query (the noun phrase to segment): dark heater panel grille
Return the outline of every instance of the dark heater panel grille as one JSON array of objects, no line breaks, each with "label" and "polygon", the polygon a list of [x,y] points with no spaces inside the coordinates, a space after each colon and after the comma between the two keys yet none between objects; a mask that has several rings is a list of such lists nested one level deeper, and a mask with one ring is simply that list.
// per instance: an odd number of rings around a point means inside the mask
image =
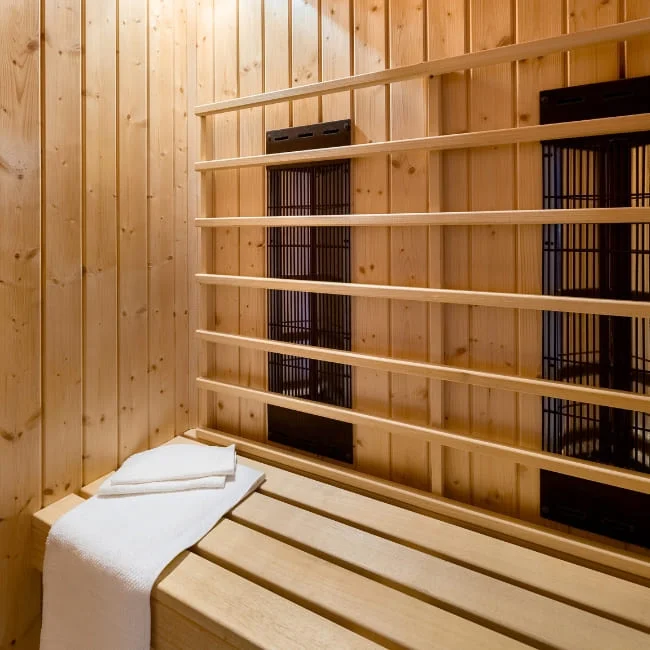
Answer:
[{"label": "dark heater panel grille", "polygon": [[[270,229],[268,241],[269,275],[276,278],[334,282],[350,282],[350,231],[344,227],[285,227]],[[345,350],[351,350],[351,330],[350,297],[334,295],[286,291],[271,291],[269,299],[269,337],[275,340]],[[349,161],[313,167],[274,169],[268,171],[269,213],[273,215],[346,214],[349,210]],[[351,370],[349,366],[277,354],[270,354],[270,385],[272,391],[340,406],[351,407]]]},{"label": "dark heater panel grille", "polygon": [[[562,224],[543,227],[543,293],[551,295],[645,301],[650,298],[650,224]],[[650,333],[647,319],[547,312],[543,313],[543,376],[554,380],[650,395]],[[547,143],[543,144],[544,208],[578,208],[634,206],[650,206],[650,132]],[[543,448],[551,452],[650,473],[650,415],[554,398],[543,398]],[[650,546],[650,496],[548,472],[541,472],[541,514],[553,520],[632,543]]]},{"label": "dark heater panel grille", "polygon": [[[350,282],[350,230],[345,227],[285,227],[268,229],[268,275],[276,278],[334,282]],[[348,296],[273,290],[269,292],[268,333],[270,339],[312,346],[351,350],[351,302]],[[268,214],[272,216],[323,214],[346,214],[350,212],[350,162],[345,160],[305,166],[269,168],[267,172]],[[269,391],[348,408],[352,407],[352,371],[350,366],[294,356],[272,353],[269,357]],[[322,455],[352,463],[352,425],[269,405],[269,439]]]}]

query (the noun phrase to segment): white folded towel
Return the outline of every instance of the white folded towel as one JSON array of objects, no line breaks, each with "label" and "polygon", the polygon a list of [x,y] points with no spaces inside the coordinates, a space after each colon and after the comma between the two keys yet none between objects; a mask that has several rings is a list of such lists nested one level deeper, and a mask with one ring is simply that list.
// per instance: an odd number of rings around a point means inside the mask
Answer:
[{"label": "white folded towel", "polygon": [[236,462],[235,446],[221,447],[184,444],[180,445],[167,445],[131,456],[111,477],[112,485],[147,483],[161,481],[175,481],[200,478],[210,476],[226,476],[234,474]]},{"label": "white folded towel", "polygon": [[107,479],[100,487],[97,493],[99,497],[104,497],[147,494],[173,492],[202,489],[220,489],[224,488],[226,481],[226,476],[209,476],[200,478],[177,481],[159,481],[146,483],[124,484],[114,484],[111,478]]},{"label": "white folded towel", "polygon": [[150,597],[153,585],[166,565],[182,551],[196,543],[230,510],[263,482],[265,474],[239,463],[234,476],[227,479],[224,489],[199,490],[109,498],[93,497],[63,516],[53,525],[47,540],[44,564],[43,620],[40,650],[149,650],[151,639],[151,620]]}]

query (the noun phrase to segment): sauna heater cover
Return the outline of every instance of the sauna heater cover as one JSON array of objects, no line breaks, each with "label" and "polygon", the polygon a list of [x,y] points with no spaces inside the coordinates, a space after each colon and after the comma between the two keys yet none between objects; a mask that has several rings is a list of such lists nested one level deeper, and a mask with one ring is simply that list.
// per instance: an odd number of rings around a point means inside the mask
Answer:
[{"label": "sauna heater cover", "polygon": [[[268,229],[267,257],[268,277],[327,282],[350,282],[350,229],[346,227],[278,227]],[[270,339],[299,344],[345,350],[351,350],[351,305],[350,296],[271,290],[268,299],[268,335]],[[267,171],[267,215],[272,216],[346,214],[350,213],[350,160],[269,167]],[[351,366],[270,352],[268,359],[269,390],[281,394],[348,408],[352,407],[352,371]],[[268,432],[269,440],[345,462],[353,461],[353,445],[352,424],[268,405]],[[350,120],[346,120],[268,132],[267,137],[267,154],[350,144]]]},{"label": "sauna heater cover", "polygon": [[[543,226],[543,291],[546,295],[645,301],[650,300],[650,224],[564,224]],[[543,377],[553,380],[650,395],[650,336],[648,319],[553,312],[543,313]],[[650,206],[650,132],[546,142],[542,145],[544,205],[546,209]],[[650,414],[552,398],[543,398],[543,447],[546,451],[650,473]],[[619,540],[650,547],[650,496],[546,471],[541,472],[541,516]],[[545,91],[540,94],[540,115],[542,124],[647,112],[650,101],[650,77]]]}]

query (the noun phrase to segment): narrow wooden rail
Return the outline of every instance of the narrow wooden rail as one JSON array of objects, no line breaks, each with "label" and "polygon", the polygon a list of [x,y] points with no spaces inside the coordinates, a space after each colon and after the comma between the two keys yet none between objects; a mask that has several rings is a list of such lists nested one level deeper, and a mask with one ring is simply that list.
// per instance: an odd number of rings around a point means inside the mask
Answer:
[{"label": "narrow wooden rail", "polygon": [[200,389],[269,404],[357,425],[364,425],[378,429],[406,435],[422,440],[437,443],[454,449],[487,455],[539,469],[543,469],[604,484],[650,494],[650,475],[537,450],[499,443],[467,435],[366,414],[358,411],[231,384],[204,377],[198,377],[195,384]]},{"label": "narrow wooden rail", "polygon": [[[297,502],[314,512],[320,512],[325,505],[340,520],[345,520],[352,512],[367,529],[381,529],[390,537],[388,520],[393,522],[403,541],[413,547],[425,548],[438,555],[447,556],[467,565],[478,565],[489,571],[494,571],[494,564],[500,560],[499,574],[515,582],[522,582],[522,573],[529,572],[526,582],[531,583],[529,548],[506,543],[505,539],[548,551],[559,556],[605,567],[646,580],[650,587],[650,560],[636,553],[483,509],[352,469],[348,465],[326,460],[282,447],[256,441],[207,427],[201,427],[185,433],[190,439],[223,446],[235,444],[238,453],[262,461],[258,467],[266,472],[267,480],[260,491],[291,503]],[[541,591],[557,591],[567,600],[576,600],[582,582],[576,574],[585,570],[583,566],[564,562],[565,571],[555,576],[552,590],[547,587],[549,568],[538,561],[534,564],[539,570],[534,586]],[[593,590],[583,591],[583,603],[593,609],[601,609],[596,600],[617,608],[617,616],[625,620],[632,614],[631,603],[627,603],[612,589],[610,593],[597,594]],[[483,533],[481,552],[477,555],[464,537]],[[637,599],[635,620],[643,625],[647,623],[647,608]],[[419,511],[433,515],[425,520],[431,526],[415,525]],[[370,510],[366,504],[377,503],[377,499],[382,501],[382,513]],[[341,488],[334,485],[358,492],[343,500]],[[320,486],[318,491],[305,489],[309,484]],[[482,564],[489,556],[491,569]],[[279,469],[271,470],[269,463]]]},{"label": "narrow wooden rail", "polygon": [[525,393],[530,394],[650,413],[650,396],[626,391],[611,390],[547,380],[515,376],[445,365],[383,357],[307,345],[289,343],[205,330],[196,330],[198,338],[212,343],[235,346],[246,349],[291,355],[313,359],[389,372],[412,375],[452,382]]},{"label": "narrow wooden rail", "polygon": [[281,290],[390,299],[420,301],[434,303],[469,305],[504,308],[538,310],[650,318],[650,302],[566,297],[542,295],[443,289],[435,288],[329,282],[199,273],[195,277],[200,284],[246,288]]},{"label": "narrow wooden rail", "polygon": [[650,113],[634,115],[540,125],[527,126],[463,133],[397,140],[293,152],[208,160],[204,160],[195,163],[195,170],[202,172],[213,170],[244,168],[269,165],[290,164],[337,159],[356,158],[378,154],[389,154],[398,152],[419,150],[438,151],[495,146],[590,136],[608,135],[616,133],[635,132],[650,130]]},{"label": "narrow wooden rail", "polygon": [[483,211],[456,212],[400,213],[329,215],[274,216],[209,217],[195,219],[195,226],[202,228],[264,227],[302,227],[335,226],[363,227],[374,226],[424,226],[521,224],[526,225],[584,223],[650,223],[650,208],[644,207],[622,208],[592,208],[570,209]]},{"label": "narrow wooden rail", "polygon": [[476,52],[374,72],[362,74],[316,83],[200,105],[194,109],[197,116],[206,116],[246,108],[269,105],[287,101],[325,95],[342,91],[363,88],[375,85],[391,83],[423,76],[435,76],[485,66],[543,56],[551,53],[573,49],[610,41],[623,40],[650,33],[650,19],[639,19],[579,32],[498,47]]}]

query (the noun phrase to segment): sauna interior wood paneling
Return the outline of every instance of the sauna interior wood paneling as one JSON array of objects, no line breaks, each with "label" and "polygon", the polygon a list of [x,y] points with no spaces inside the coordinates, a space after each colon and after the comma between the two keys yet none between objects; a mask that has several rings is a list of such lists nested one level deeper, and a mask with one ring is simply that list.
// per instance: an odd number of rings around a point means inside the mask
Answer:
[{"label": "sauna interior wood paneling", "polygon": [[29,647],[38,639],[39,579],[29,571],[25,554],[30,514],[111,470],[129,454],[166,441],[189,427],[189,344],[187,100],[187,0],[45,0],[9,0],[0,11],[0,254],[0,648]]},{"label": "sauna interior wood paneling", "polygon": [[41,507],[41,423],[40,295],[39,118],[39,4],[35,0],[11,0],[4,4],[0,13],[0,85],[2,92],[0,103],[0,649],[8,648],[13,641],[33,634],[40,607],[40,580],[29,569],[29,560],[25,551],[28,540],[31,515]]},{"label": "sauna interior wood paneling", "polygon": [[[204,22],[194,32],[198,55],[227,85],[214,89],[217,101],[314,82],[571,33],[650,15],[643,2],[597,2],[593,0],[541,3],[518,0],[446,0],[442,2],[367,2],[363,0],[294,0],[290,2],[236,3],[219,3],[219,27],[206,38]],[[609,43],[447,74],[435,79],[422,78],[267,105],[257,129],[266,129],[353,116],[354,144],[538,125],[538,92],[542,89],[647,73],[639,59],[650,46],[646,35],[626,43]],[[353,281],[359,283],[533,294],[541,293],[541,225],[480,225],[353,227]],[[394,298],[353,297],[353,352],[536,378],[541,374],[541,311],[498,308],[493,305],[430,304]],[[356,213],[541,209],[541,153],[538,141],[509,144],[453,151],[380,153],[355,159],[353,166],[353,206]],[[407,438],[397,431],[378,430],[369,423],[355,425],[356,469],[504,514],[549,525],[539,518],[539,471],[511,461]],[[354,369],[355,409],[365,413],[536,449],[541,447],[541,397],[484,385],[468,385],[366,367]],[[263,413],[241,407],[250,394],[214,387],[215,392],[201,397],[212,405],[206,425],[259,440],[264,425],[247,430]],[[241,198],[243,175],[260,170],[233,160],[214,171],[201,173],[212,193],[198,216],[222,218],[234,214],[237,181]],[[208,262],[220,274],[258,276],[260,267],[235,259],[243,249],[243,228],[237,236],[236,221],[202,233],[214,250]],[[247,280],[237,294],[237,278],[217,280],[215,328],[219,333],[245,334],[230,312],[245,305],[247,320],[256,308],[260,325],[266,317],[263,299],[253,308],[244,295],[261,287]],[[197,345],[216,354],[215,380],[263,389],[263,349],[259,347],[257,387],[240,363],[254,351],[221,340],[206,345],[207,335]],[[224,118],[249,141],[253,107],[201,119],[218,130]],[[209,141],[210,156],[194,160],[233,158],[256,155],[227,141],[220,145],[218,132]],[[232,52],[224,58],[222,45],[211,43],[239,29],[238,71],[235,76]],[[248,85],[257,60],[264,73],[260,83]],[[259,21],[250,14],[263,14],[266,35],[259,49]]]},{"label": "sauna interior wood paneling", "polygon": [[[189,333],[206,321],[219,332],[265,337],[265,290],[203,287],[189,279],[188,270],[251,276],[265,275],[265,233],[257,226],[198,233],[187,217],[257,215],[264,213],[263,170],[256,168],[208,173],[202,190],[187,161],[263,154],[265,130],[351,116],[355,143],[537,124],[538,89],[650,73],[650,37],[450,74],[242,110],[206,120],[207,147],[200,152],[199,120],[187,116],[198,104],[505,45],[650,15],[646,0],[539,0],[195,0],[5,0],[0,17],[0,251],[0,649],[32,639],[38,610],[38,580],[28,572],[25,553],[29,514],[114,468],[123,458],[199,423],[264,442],[266,409],[259,401],[196,390],[194,379],[199,373],[254,389],[266,389],[266,352],[198,341]],[[504,224],[480,225],[354,227],[352,244],[354,282],[539,293],[540,227]],[[539,144],[512,144],[479,150],[377,154],[352,164],[355,213],[540,208]],[[353,351],[537,377],[541,357],[538,313],[461,305],[424,305],[411,301],[354,297]],[[355,432],[356,469],[528,520],[537,520],[538,476],[536,470],[358,425]],[[364,412],[539,448],[539,397],[367,368],[354,372],[355,407]],[[490,170],[500,170],[496,184]]]}]

